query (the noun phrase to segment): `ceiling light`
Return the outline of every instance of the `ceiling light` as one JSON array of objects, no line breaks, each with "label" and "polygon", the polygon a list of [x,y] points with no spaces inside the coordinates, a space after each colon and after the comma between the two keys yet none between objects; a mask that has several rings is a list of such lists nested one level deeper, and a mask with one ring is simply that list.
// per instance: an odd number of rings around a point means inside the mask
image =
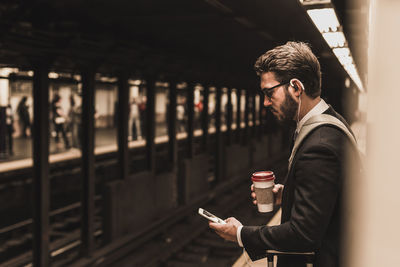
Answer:
[{"label": "ceiling light", "polygon": [[333,32],[337,31],[337,30],[340,25],[335,12],[333,8],[323,8],[321,9],[311,9],[307,10],[307,12],[321,33],[326,32],[333,31]]},{"label": "ceiling light", "polygon": [[337,58],[350,77],[358,87],[360,91],[364,90],[350,51],[347,46],[347,42],[336,14],[333,4],[328,0],[299,0],[306,9],[308,14]]},{"label": "ceiling light", "polygon": [[350,52],[349,48],[345,47],[341,48],[334,48],[333,51],[335,55],[339,58],[340,57],[346,56],[350,56]]},{"label": "ceiling light", "polygon": [[344,66],[350,64],[354,63],[353,62],[352,58],[350,57],[341,57],[343,58],[339,58],[339,62]]},{"label": "ceiling light", "polygon": [[328,44],[331,48],[336,47],[342,47],[345,45],[346,41],[345,37],[343,33],[344,32],[327,32],[322,34],[324,38]]},{"label": "ceiling light", "polygon": [[332,2],[329,0],[300,0],[300,2],[304,5],[308,5],[323,4],[329,4]]}]

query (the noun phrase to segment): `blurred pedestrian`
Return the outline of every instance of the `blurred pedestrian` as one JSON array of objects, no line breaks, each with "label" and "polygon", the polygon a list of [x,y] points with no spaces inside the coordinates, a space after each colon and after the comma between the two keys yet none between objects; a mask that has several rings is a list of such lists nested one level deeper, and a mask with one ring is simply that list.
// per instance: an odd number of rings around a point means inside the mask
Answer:
[{"label": "blurred pedestrian", "polygon": [[56,94],[53,99],[51,106],[52,107],[53,121],[56,133],[55,140],[57,144],[59,141],[59,134],[61,133],[64,140],[66,150],[67,149],[71,148],[70,147],[68,139],[66,135],[65,129],[66,117],[61,105],[61,97],[57,94]]},{"label": "blurred pedestrian", "polygon": [[129,138],[130,140],[134,140],[141,139],[141,134],[140,119],[139,108],[136,99],[134,98],[131,103],[130,105],[128,130],[129,132]]},{"label": "blurred pedestrian", "polygon": [[27,130],[30,129],[31,125],[30,121],[30,117],[28,109],[27,100],[27,96],[23,96],[21,100],[18,105],[17,110],[18,115],[22,133],[22,137],[26,138],[28,137]]},{"label": "blurred pedestrian", "polygon": [[80,148],[81,148],[82,140],[82,107],[81,105],[77,105],[73,108],[72,113],[72,117],[71,117],[73,122],[72,125],[72,143],[73,147]]},{"label": "blurred pedestrian", "polygon": [[12,137],[14,130],[13,124],[14,120],[13,117],[13,113],[12,108],[10,104],[8,104],[8,105],[6,108],[6,119],[7,135],[6,135],[8,147],[9,155],[13,155],[13,137]]},{"label": "blurred pedestrian", "polygon": [[71,94],[70,101],[71,106],[69,114],[70,122],[70,129],[72,140],[72,146],[76,148],[80,148],[81,146],[81,133],[82,109],[81,105],[77,104],[75,100],[75,98],[73,94]]},{"label": "blurred pedestrian", "polygon": [[185,132],[185,109],[183,104],[182,103],[178,103],[176,107],[177,111],[176,109],[177,116],[178,133]]}]

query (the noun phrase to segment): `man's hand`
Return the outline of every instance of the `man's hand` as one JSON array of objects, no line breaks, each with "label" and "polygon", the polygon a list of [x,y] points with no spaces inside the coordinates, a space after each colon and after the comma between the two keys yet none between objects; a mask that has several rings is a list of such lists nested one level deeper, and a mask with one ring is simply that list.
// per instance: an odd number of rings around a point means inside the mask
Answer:
[{"label": "man's hand", "polygon": [[[275,184],[273,189],[272,190],[274,194],[275,201],[275,205],[280,205],[282,202],[282,194],[284,186],[285,185],[279,184]],[[251,187],[251,196],[253,199],[253,204],[255,205],[257,204],[256,195],[254,189],[254,184],[252,184]]]},{"label": "man's hand", "polygon": [[209,222],[209,226],[212,230],[213,228],[217,234],[226,240],[234,242],[237,242],[237,228],[242,225],[238,220],[233,217],[231,217],[225,220],[226,224],[221,224],[217,223]]}]

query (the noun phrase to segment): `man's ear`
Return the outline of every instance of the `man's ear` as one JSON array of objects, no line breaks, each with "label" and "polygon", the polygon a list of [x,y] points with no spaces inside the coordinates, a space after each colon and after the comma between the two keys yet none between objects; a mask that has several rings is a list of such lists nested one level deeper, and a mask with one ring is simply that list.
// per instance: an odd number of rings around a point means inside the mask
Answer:
[{"label": "man's ear", "polygon": [[301,81],[297,79],[294,79],[290,80],[290,85],[294,88],[294,92],[297,97],[299,97],[302,93],[304,91],[304,87]]},{"label": "man's ear", "polygon": [[298,91],[299,89],[299,87],[295,84],[293,78],[290,82],[290,85],[295,89],[293,90]]}]

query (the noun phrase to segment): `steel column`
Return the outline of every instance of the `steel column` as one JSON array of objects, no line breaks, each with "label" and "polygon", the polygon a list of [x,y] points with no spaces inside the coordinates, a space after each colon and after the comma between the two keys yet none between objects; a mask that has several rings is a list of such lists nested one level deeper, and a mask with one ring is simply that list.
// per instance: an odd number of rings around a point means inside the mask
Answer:
[{"label": "steel column", "polygon": [[169,99],[168,122],[168,132],[169,140],[168,138],[169,150],[169,156],[171,168],[171,171],[175,170],[177,162],[178,149],[177,145],[176,132],[177,116],[176,118],[177,111],[176,113],[177,97],[177,82],[172,80],[169,84]]},{"label": "steel column", "polygon": [[245,123],[244,138],[243,143],[246,144],[248,143],[249,137],[249,103],[249,90],[245,90]]},{"label": "steel column", "polygon": [[49,180],[49,128],[49,89],[48,70],[46,66],[40,65],[34,67],[33,88],[34,114],[34,118],[32,130],[33,156],[33,170],[34,174],[33,183],[33,234],[34,238],[33,249],[33,266],[42,267],[49,266],[49,193],[50,189]]},{"label": "steel column", "polygon": [[84,256],[91,256],[94,250],[94,213],[95,205],[94,201],[95,191],[95,169],[94,162],[95,164],[94,151],[94,136],[95,132],[94,125],[94,116],[95,108],[94,110],[95,86],[95,74],[93,69],[87,69],[82,74],[82,121],[85,125],[82,129],[82,172],[83,176],[82,183],[83,181],[82,194],[82,217],[81,236],[82,242],[81,251]]},{"label": "steel column", "polygon": [[[7,132],[6,115],[7,117],[6,111],[7,107],[0,106],[0,159],[6,159],[8,155],[7,144],[6,140]],[[0,89],[1,91],[1,87]]]},{"label": "steel column", "polygon": [[188,142],[188,158],[193,158],[194,152],[194,101],[194,83],[189,83],[187,89],[187,99],[186,104],[187,102],[188,118],[188,126],[187,130]]},{"label": "steel column", "polygon": [[210,86],[206,85],[204,87],[203,101],[202,120],[202,130],[203,134],[202,139],[202,146],[205,152],[208,151],[208,138],[209,118],[208,108],[209,104],[209,87]]},{"label": "steel column", "polygon": [[147,90],[146,95],[147,95],[146,114],[146,144],[147,164],[148,162],[147,169],[152,172],[155,172],[155,126],[156,128],[155,121],[155,78],[151,76],[146,79],[146,86]]},{"label": "steel column", "polygon": [[260,100],[259,107],[259,124],[260,122],[258,129],[258,136],[260,139],[264,132],[263,129],[263,118],[264,102],[264,96],[265,95],[261,94],[260,95],[259,102]]},{"label": "steel column", "polygon": [[227,143],[229,146],[232,142],[232,128],[233,114],[232,101],[231,97],[232,93],[232,88],[228,88],[228,93],[227,91],[228,96],[227,109],[227,116],[226,120],[227,124]]},{"label": "steel column", "polygon": [[252,119],[253,123],[252,134],[252,138],[255,138],[256,136],[256,134],[257,130],[256,132],[257,127],[256,122],[256,98],[254,94],[251,95],[252,107]]},{"label": "steel column", "polygon": [[216,132],[215,131],[216,139],[216,156],[215,183],[217,184],[221,181],[222,177],[222,144],[221,123],[221,102],[222,88],[220,87],[216,87],[216,99],[215,114],[216,118],[215,122]]},{"label": "steel column", "polygon": [[128,151],[129,153],[128,144],[128,127],[133,127],[130,125],[128,125],[129,117],[129,110],[130,92],[128,82],[128,75],[123,72],[119,74],[118,85],[118,109],[114,112],[117,112],[117,132],[118,130],[117,139],[118,149],[119,175],[119,179],[127,179],[129,174],[128,159]]},{"label": "steel column", "polygon": [[237,94],[237,115],[236,122],[237,126],[236,131],[236,142],[240,144],[241,142],[241,90],[239,89],[238,88],[236,92]]}]

